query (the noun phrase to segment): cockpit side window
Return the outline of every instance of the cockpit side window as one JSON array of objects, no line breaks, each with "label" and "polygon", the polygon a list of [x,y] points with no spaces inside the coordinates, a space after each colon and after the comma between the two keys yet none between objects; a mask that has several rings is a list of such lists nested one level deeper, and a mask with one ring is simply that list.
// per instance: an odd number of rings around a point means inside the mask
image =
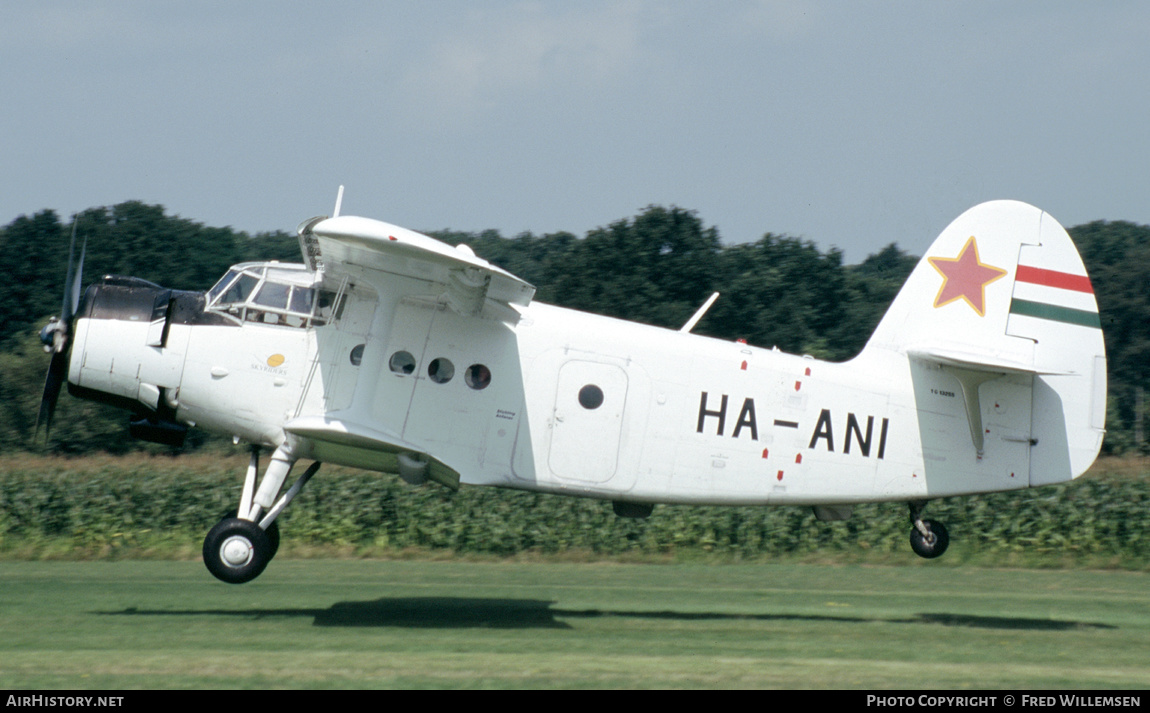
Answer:
[{"label": "cockpit side window", "polygon": [[315,289],[296,286],[292,288],[289,306],[289,310],[296,313],[311,314],[314,301]]},{"label": "cockpit side window", "polygon": [[321,325],[341,318],[344,307],[347,301],[347,293],[343,295],[338,306],[335,305],[336,293],[326,290],[320,290],[318,294],[318,303],[316,313],[316,324]]},{"label": "cockpit side window", "polygon": [[242,273],[224,292],[219,301],[220,305],[231,304],[236,304],[244,302],[258,283],[258,278],[247,273]]},{"label": "cockpit side window", "polygon": [[255,304],[282,310],[287,308],[290,287],[289,285],[265,281],[257,294],[252,300]]},{"label": "cockpit side window", "polygon": [[339,305],[335,305],[335,293],[298,283],[297,279],[301,277],[311,281],[312,274],[272,264],[238,266],[230,270],[207,294],[207,309],[224,313],[240,321],[301,328],[322,326],[338,318],[346,299],[346,294]]},{"label": "cockpit side window", "polygon": [[230,270],[207,292],[207,303],[210,304],[225,290],[239,273],[235,270]]}]

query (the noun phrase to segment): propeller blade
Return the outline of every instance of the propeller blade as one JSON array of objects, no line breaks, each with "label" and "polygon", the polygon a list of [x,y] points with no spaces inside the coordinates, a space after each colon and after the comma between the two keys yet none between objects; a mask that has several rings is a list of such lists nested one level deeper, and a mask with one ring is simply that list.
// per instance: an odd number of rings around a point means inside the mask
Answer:
[{"label": "propeller blade", "polygon": [[74,251],[77,234],[78,215],[73,222],[64,292],[60,318],[49,323],[41,333],[41,339],[47,345],[50,338],[50,347],[46,346],[52,355],[47,373],[40,407],[37,417],[34,434],[38,434],[41,423],[45,425],[45,439],[49,435],[52,418],[62,386],[66,382],[70,357],[69,348],[72,331],[72,323],[78,308],[82,285],[83,264],[86,253],[86,236],[83,242],[79,262],[74,261]]},{"label": "propeller blade", "polygon": [[82,246],[81,254],[76,269],[74,280],[71,285],[71,301],[68,326],[70,334],[71,328],[71,321],[75,316],[79,303],[82,292],[82,282],[83,268],[86,252],[86,247],[87,237],[85,237]]},{"label": "propeller blade", "polygon": [[78,217],[73,223],[63,301],[60,320],[63,324],[66,331],[70,333],[71,322],[79,303],[82,284],[83,265],[86,253],[86,236],[83,242],[79,263],[74,263],[74,250],[77,232]]},{"label": "propeller blade", "polygon": [[45,380],[45,384],[40,407],[37,417],[34,434],[38,434],[40,426],[43,422],[45,429],[45,439],[50,433],[51,423],[58,398],[62,387],[67,377],[69,355],[67,351],[53,353]]}]

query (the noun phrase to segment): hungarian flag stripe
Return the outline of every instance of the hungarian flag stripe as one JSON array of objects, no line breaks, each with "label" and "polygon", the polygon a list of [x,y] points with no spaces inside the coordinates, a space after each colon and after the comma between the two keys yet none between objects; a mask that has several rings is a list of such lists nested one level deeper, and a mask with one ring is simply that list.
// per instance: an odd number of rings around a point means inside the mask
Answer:
[{"label": "hungarian flag stripe", "polygon": [[1083,326],[1097,328],[1101,327],[1099,314],[1094,312],[1016,298],[1012,298],[1009,313]]},{"label": "hungarian flag stripe", "polygon": [[1009,310],[1010,314],[1092,328],[1102,328],[1091,283],[1086,275],[1069,273],[1050,269],[1019,264],[1016,269],[1014,291]]},{"label": "hungarian flag stripe", "polygon": [[1041,268],[1022,265],[1017,265],[1016,280],[1022,282],[1093,294],[1091,282],[1086,275],[1077,275]]}]

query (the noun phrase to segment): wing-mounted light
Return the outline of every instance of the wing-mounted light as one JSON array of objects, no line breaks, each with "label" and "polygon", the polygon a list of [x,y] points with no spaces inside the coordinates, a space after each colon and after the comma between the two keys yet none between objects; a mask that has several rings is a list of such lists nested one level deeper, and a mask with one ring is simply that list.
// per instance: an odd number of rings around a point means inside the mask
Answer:
[{"label": "wing-mounted light", "polygon": [[462,316],[475,316],[481,312],[486,300],[491,280],[491,276],[478,269],[470,267],[451,271],[444,295],[450,308]]}]

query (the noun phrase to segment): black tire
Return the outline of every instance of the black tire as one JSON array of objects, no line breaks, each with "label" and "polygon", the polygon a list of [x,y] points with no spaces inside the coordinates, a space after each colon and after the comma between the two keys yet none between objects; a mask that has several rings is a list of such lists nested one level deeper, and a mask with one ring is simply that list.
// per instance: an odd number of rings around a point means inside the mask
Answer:
[{"label": "black tire", "polygon": [[271,541],[266,532],[253,522],[232,517],[226,517],[210,530],[203,543],[203,559],[209,571],[222,581],[233,584],[245,583],[259,576],[265,569],[273,554]]},{"label": "black tire", "polygon": [[[269,548],[268,561],[274,558],[280,546],[280,534],[278,526],[278,520],[271,523],[265,532],[269,540]],[[222,520],[237,518],[238,510],[233,510],[223,516]]]},{"label": "black tire", "polygon": [[269,548],[268,561],[274,558],[279,549],[280,541],[280,535],[278,527],[278,521],[273,521],[265,531],[269,541]]},{"label": "black tire", "polygon": [[916,554],[924,558],[931,559],[941,556],[947,549],[949,545],[949,537],[946,527],[940,522],[932,520],[924,520],[923,523],[930,534],[929,538],[923,536],[916,527],[912,527],[910,535],[911,547]]}]

